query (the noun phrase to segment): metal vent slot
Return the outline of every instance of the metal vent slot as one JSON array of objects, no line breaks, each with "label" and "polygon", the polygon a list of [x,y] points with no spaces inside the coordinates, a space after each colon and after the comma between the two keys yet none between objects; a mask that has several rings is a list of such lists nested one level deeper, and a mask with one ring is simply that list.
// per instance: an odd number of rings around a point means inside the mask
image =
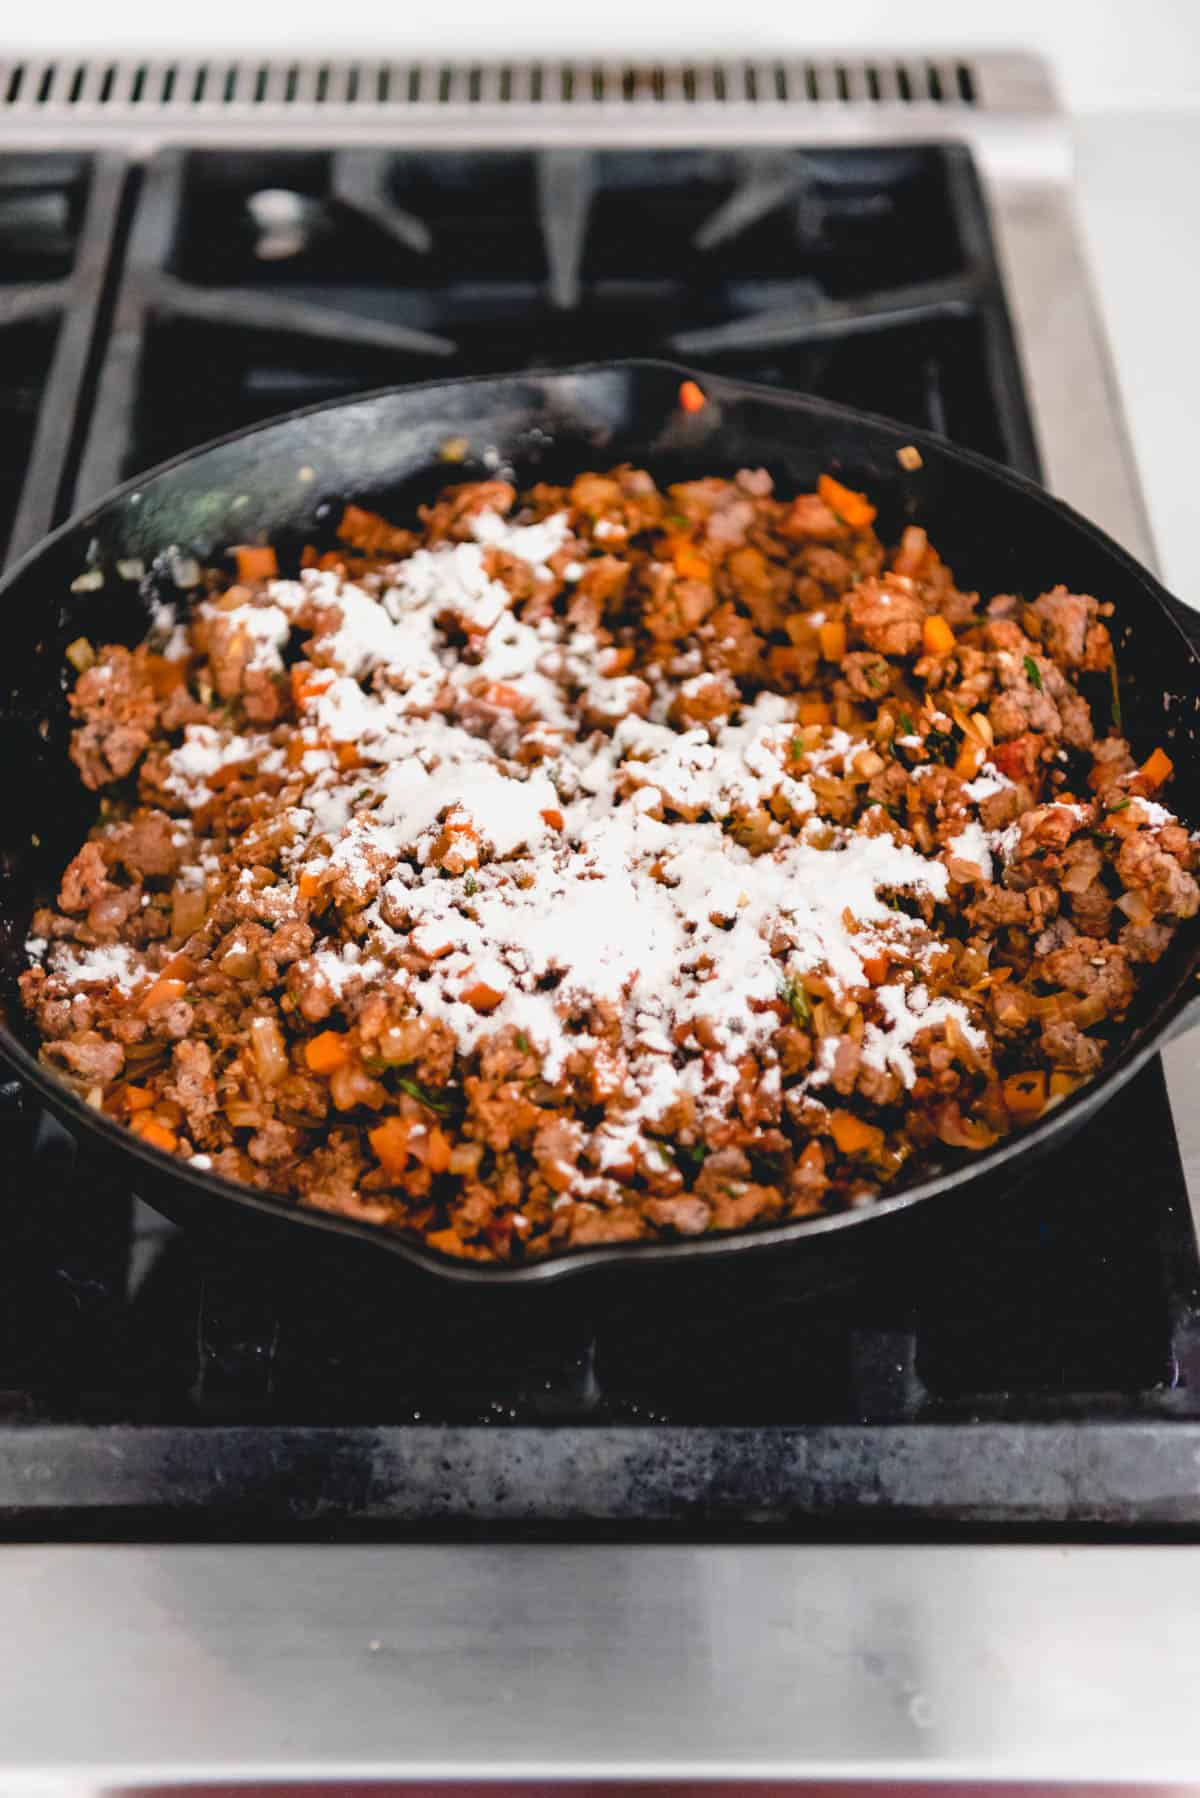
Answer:
[{"label": "metal vent slot", "polygon": [[85,112],[175,118],[226,109],[275,115],[321,107],[359,111],[527,107],[654,110],[667,105],[727,107],[926,105],[947,108],[978,107],[980,86],[973,64],[958,59],[884,61],[872,60],[722,62],[667,66],[660,64],[603,65],[589,62],[474,65],[367,62],[317,64],[245,62],[224,65],[134,62],[104,64],[28,60],[0,66],[0,110],[44,114]]}]

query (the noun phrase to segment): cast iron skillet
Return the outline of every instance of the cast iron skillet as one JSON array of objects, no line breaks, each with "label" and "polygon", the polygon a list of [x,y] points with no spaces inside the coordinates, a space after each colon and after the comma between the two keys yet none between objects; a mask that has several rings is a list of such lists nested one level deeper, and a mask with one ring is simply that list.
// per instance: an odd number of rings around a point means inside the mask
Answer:
[{"label": "cast iron skillet", "polygon": [[[600,1245],[517,1268],[461,1263],[391,1233],[263,1196],[162,1155],[88,1107],[42,1067],[14,989],[32,906],[50,894],[96,811],[67,758],[66,645],[77,636],[134,644],[145,632],[150,595],[117,571],[119,562],[142,561],[163,594],[178,600],[168,549],[215,561],[234,542],[271,541],[286,561],[307,542],[328,543],[348,498],[402,521],[449,479],[482,474],[498,455],[522,485],[628,460],[646,466],[659,481],[766,465],[783,491],[809,489],[824,469],[871,493],[885,542],[911,520],[922,523],[964,587],[1035,595],[1058,581],[1114,602],[1124,727],[1140,757],[1162,742],[1177,764],[1171,804],[1186,820],[1200,816],[1195,748],[1200,697],[1200,623],[1102,531],[1021,477],[926,434],[817,400],[739,384],[658,362],[629,362],[404,388],[296,413],[188,454],[127,485],[53,534],[0,581],[5,630],[0,727],[6,775],[0,800],[0,1053],[78,1138],[83,1153],[120,1157],[129,1186],[166,1214],[228,1240],[238,1224],[256,1233],[285,1224],[357,1237],[448,1277],[493,1283],[553,1280],[609,1263],[626,1267],[788,1249],[817,1269],[834,1233],[863,1242],[863,1231],[940,1194],[1014,1186],[1036,1158],[1085,1123],[1190,1014],[1200,963],[1200,933],[1186,926],[1163,962],[1143,972],[1135,1008],[1101,1077],[1025,1132],[974,1158],[952,1158],[920,1183],[869,1207],[740,1233],[662,1244]],[[709,398],[698,413],[681,411],[677,394],[684,379],[696,379]],[[468,440],[467,464],[448,470],[438,450],[454,437]],[[896,452],[910,442],[921,450],[922,468],[905,473]],[[103,574],[103,585],[77,581],[86,568]]]}]

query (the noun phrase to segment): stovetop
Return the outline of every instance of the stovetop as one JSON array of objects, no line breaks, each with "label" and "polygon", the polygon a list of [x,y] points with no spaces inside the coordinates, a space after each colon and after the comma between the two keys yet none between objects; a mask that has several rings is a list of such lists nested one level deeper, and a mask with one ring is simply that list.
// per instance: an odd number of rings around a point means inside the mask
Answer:
[{"label": "stovetop", "polygon": [[[894,1228],[865,1263],[750,1257],[693,1273],[608,1275],[531,1294],[454,1289],[352,1246],[290,1242],[233,1260],[219,1242],[180,1236],[94,1165],[15,1087],[0,1093],[0,1512],[35,1533],[380,1527],[683,1530],[944,1527],[956,1521],[1059,1525],[1180,1519],[1169,1467],[1200,1440],[1199,1264],[1163,1076],[1154,1063],[1080,1136],[997,1202],[947,1201]],[[162,458],[280,410],[393,382],[657,351],[730,374],[818,393],[935,429],[1035,476],[1042,469],[1006,293],[1014,240],[1009,217],[1004,278],[975,165],[965,145],[897,141],[646,144],[168,144],[139,162],[115,150],[0,151],[0,536],[10,559],[62,516]]]}]

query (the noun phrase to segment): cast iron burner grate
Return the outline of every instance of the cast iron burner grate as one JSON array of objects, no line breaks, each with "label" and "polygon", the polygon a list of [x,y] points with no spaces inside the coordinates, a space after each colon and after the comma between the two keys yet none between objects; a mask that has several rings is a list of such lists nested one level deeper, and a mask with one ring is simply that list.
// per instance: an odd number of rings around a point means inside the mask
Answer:
[{"label": "cast iron burner grate", "polygon": [[929,427],[1036,474],[1038,468],[1005,306],[973,164],[960,146],[820,150],[258,151],[164,151],[149,164],[136,206],[123,279],[78,490],[82,502],[165,457],[233,427],[382,384],[627,355],[666,353],[730,375],[811,390]]},{"label": "cast iron burner grate", "polygon": [[83,382],[116,226],[124,169],[121,158],[60,153],[29,153],[0,156],[0,404],[5,422],[0,448],[0,560],[13,558],[41,538],[61,514],[66,479],[75,452]]}]

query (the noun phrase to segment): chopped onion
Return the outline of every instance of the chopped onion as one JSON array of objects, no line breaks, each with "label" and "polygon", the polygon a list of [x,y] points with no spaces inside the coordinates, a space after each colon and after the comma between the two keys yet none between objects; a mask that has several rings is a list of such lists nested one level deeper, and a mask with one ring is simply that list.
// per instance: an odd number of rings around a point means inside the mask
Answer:
[{"label": "chopped onion", "polygon": [[250,1035],[257,1071],[264,1086],[271,1086],[286,1074],[289,1066],[286,1047],[279,1025],[272,1017],[254,1017],[250,1023]]}]

